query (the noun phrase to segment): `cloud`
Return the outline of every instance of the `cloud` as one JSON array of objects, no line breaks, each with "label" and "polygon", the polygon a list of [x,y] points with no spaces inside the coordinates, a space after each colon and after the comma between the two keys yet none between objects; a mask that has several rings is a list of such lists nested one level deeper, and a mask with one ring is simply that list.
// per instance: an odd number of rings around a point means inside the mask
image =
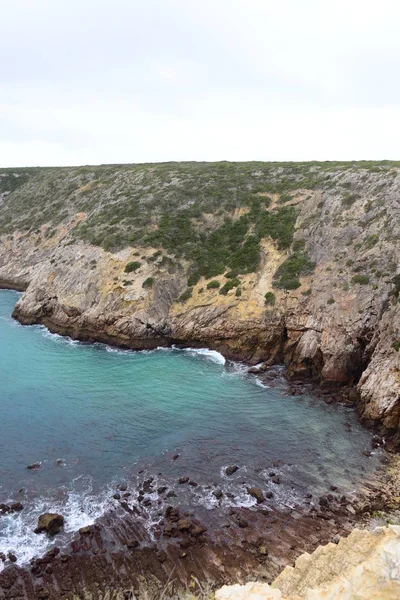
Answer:
[{"label": "cloud", "polygon": [[0,39],[0,53],[3,58],[0,91],[0,166],[85,164],[179,160],[328,160],[397,158],[400,120],[400,81],[396,75],[400,54],[400,39],[397,34],[400,6],[393,0],[381,0],[379,7],[370,1],[340,0],[330,5],[312,0],[272,2],[268,0],[208,0],[188,2],[181,0],[116,1],[38,0],[14,0],[2,7],[2,21],[7,24]]}]

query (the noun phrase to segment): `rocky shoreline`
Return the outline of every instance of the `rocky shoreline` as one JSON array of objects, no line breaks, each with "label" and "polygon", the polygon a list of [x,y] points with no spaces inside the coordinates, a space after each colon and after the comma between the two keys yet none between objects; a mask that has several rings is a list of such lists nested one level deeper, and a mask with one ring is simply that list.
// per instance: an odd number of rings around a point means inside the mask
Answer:
[{"label": "rocky shoreline", "polygon": [[[11,564],[0,573],[0,598],[26,599],[87,598],[95,599],[118,598],[175,598],[187,591],[206,599],[213,589],[225,584],[258,580],[271,583],[286,565],[291,565],[302,552],[312,552],[319,545],[338,541],[356,526],[367,526],[380,511],[396,510],[399,506],[398,456],[392,455],[356,493],[342,495],[333,484],[324,496],[315,498],[306,493],[304,505],[277,509],[269,495],[257,489],[247,489],[258,500],[252,507],[218,507],[204,518],[205,512],[188,510],[179,498],[179,488],[196,484],[183,474],[174,488],[156,487],[156,479],[139,474],[138,487],[122,484],[114,492],[114,506],[93,525],[80,529],[66,547],[55,546],[43,556],[32,560],[25,568]],[[159,517],[150,527],[146,518],[150,505]],[[223,491],[215,490],[214,495],[221,501]]]}]

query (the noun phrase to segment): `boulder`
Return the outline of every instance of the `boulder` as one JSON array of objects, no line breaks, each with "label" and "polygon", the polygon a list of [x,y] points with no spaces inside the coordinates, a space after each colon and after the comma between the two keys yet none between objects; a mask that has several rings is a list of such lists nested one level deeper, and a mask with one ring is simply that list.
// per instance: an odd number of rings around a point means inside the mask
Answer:
[{"label": "boulder", "polygon": [[12,511],[17,512],[21,511],[24,508],[21,502],[13,502],[10,507]]},{"label": "boulder", "polygon": [[261,489],[256,487],[252,487],[247,489],[248,494],[256,499],[258,504],[264,502],[264,497],[263,493]]},{"label": "boulder", "polygon": [[179,484],[184,484],[188,483],[190,478],[186,476],[182,476],[184,477],[180,477],[178,481]]},{"label": "boulder", "polygon": [[233,474],[237,471],[238,471],[239,467],[237,465],[233,465],[228,467],[225,469],[225,472],[227,476],[231,476]]},{"label": "boulder", "polygon": [[223,497],[223,493],[222,491],[218,489],[211,493],[213,493],[213,494],[218,500],[222,498]]},{"label": "boulder", "polygon": [[64,524],[64,517],[56,513],[45,513],[40,515],[38,521],[38,525],[36,529],[35,528],[35,533],[46,533],[50,535],[55,535],[59,533]]}]

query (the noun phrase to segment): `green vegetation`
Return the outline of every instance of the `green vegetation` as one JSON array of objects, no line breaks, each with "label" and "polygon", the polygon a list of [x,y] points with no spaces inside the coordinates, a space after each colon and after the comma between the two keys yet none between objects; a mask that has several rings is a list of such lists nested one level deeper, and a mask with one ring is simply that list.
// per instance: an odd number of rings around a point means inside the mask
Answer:
[{"label": "green vegetation", "polygon": [[301,286],[301,283],[299,279],[300,276],[310,274],[314,269],[316,263],[313,263],[305,252],[295,252],[290,256],[286,260],[278,269],[275,274],[273,283],[274,287],[290,290],[294,290]]},{"label": "green vegetation", "polygon": [[140,268],[141,264],[140,262],[136,261],[132,261],[127,263],[124,270],[126,273],[130,273],[135,271]]},{"label": "green vegetation", "polygon": [[399,352],[400,348],[400,340],[395,340],[392,345],[392,346],[396,352]]},{"label": "green vegetation", "polygon": [[237,277],[233,279],[229,279],[221,288],[219,292],[222,295],[227,295],[230,290],[240,285],[240,281]]},{"label": "green vegetation", "polygon": [[154,282],[154,278],[153,277],[149,277],[143,282],[142,287],[145,288],[151,288],[153,286]]},{"label": "green vegetation", "polygon": [[206,287],[208,288],[206,289],[215,289],[220,287],[220,282],[216,280],[213,280],[209,282]]},{"label": "green vegetation", "polygon": [[[203,277],[208,280],[224,274],[228,282],[219,288],[222,295],[237,287],[240,275],[255,272],[261,263],[261,240],[272,239],[279,251],[287,251],[288,257],[275,274],[273,286],[288,290],[300,287],[300,277],[312,272],[314,266],[307,254],[305,238],[293,241],[300,204],[295,206],[290,204],[299,189],[306,190],[307,200],[312,199],[314,189],[322,195],[317,205],[309,202],[307,215],[303,212],[296,238],[314,235],[313,230],[326,234],[325,228],[331,226],[344,227],[350,224],[359,228],[358,239],[348,236],[343,243],[359,253],[355,260],[358,266],[362,261],[362,253],[373,248],[382,236],[390,241],[396,235],[394,222],[388,222],[385,204],[398,162],[388,161],[377,162],[362,161],[356,162],[263,163],[259,162],[235,163],[172,163],[92,166],[87,167],[7,169],[0,170],[1,217],[0,222],[0,236],[18,230],[28,235],[36,232],[34,243],[40,246],[43,224],[50,243],[54,234],[62,231],[61,225],[69,224],[70,231],[62,242],[65,246],[81,241],[100,246],[111,253],[134,245],[135,256],[171,273],[188,274],[188,291]],[[396,271],[379,262],[373,269],[364,263],[352,283],[366,284],[359,277],[375,276],[389,277]],[[367,211],[358,216],[346,211],[361,197]],[[140,261],[133,261],[126,266],[127,274],[140,268]],[[328,201],[332,191],[341,203]],[[384,229],[376,220],[386,223]]]},{"label": "green vegetation", "polygon": [[359,198],[359,194],[355,193],[347,193],[343,196],[342,201],[342,205],[347,208],[348,208],[354,204]]},{"label": "green vegetation", "polygon": [[365,275],[359,274],[357,274],[353,276],[351,281],[356,284],[365,285],[369,284],[369,277]]},{"label": "green vegetation", "polygon": [[179,302],[183,303],[185,302],[192,297],[193,288],[189,288],[184,292],[183,292],[179,298]]},{"label": "green vegetation", "polygon": [[328,299],[327,304],[330,305],[331,305],[335,303],[335,299],[332,297]]},{"label": "green vegetation", "polygon": [[272,292],[267,292],[264,297],[264,304],[267,306],[271,306],[275,305],[276,299],[276,297],[274,293]]}]

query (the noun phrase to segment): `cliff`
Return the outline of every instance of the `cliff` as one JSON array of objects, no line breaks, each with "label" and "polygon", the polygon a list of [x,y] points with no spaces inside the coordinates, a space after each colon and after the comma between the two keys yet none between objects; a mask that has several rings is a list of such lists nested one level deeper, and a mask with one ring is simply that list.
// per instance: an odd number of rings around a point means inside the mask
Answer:
[{"label": "cliff", "polygon": [[157,165],[134,165],[49,169],[14,169],[0,171],[0,286],[26,290],[13,313],[23,324],[42,323],[54,331],[84,340],[97,340],[137,349],[174,344],[212,347],[228,357],[266,366],[283,361],[290,377],[311,379],[327,386],[357,386],[352,396],[362,418],[399,442],[400,404],[400,261],[400,180],[398,163],[180,163]]},{"label": "cliff", "polygon": [[307,553],[303,554],[296,560],[295,567],[286,567],[271,585],[259,583],[251,583],[244,585],[225,586],[216,592],[216,600],[338,600],[353,600],[357,599],[370,600],[397,600],[400,596],[400,526],[390,526],[371,531],[355,529],[347,538],[341,539],[337,545],[332,543],[317,548],[311,555]]}]

